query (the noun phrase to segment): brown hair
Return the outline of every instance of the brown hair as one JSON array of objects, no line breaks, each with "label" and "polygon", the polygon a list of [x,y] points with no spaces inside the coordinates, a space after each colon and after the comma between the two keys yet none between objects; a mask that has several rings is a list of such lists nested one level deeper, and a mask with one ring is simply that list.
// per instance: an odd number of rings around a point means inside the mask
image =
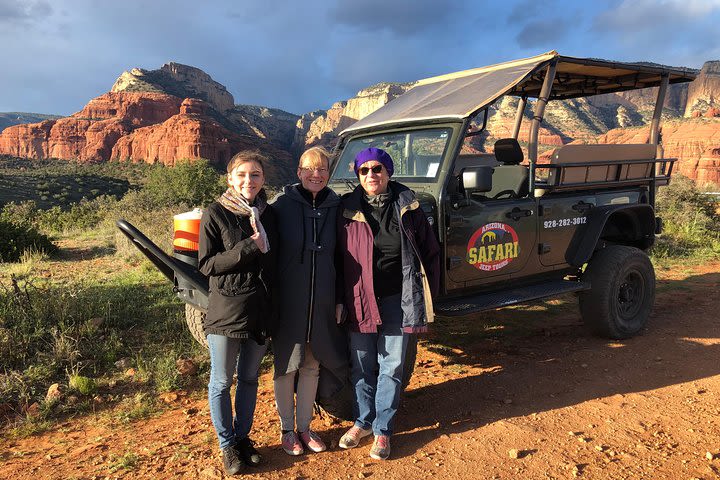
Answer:
[{"label": "brown hair", "polygon": [[321,165],[326,165],[329,169],[330,163],[330,158],[331,154],[324,148],[321,146],[314,146],[304,152],[299,159],[298,168],[304,168],[303,164],[305,160],[306,167],[317,167]]},{"label": "brown hair", "polygon": [[233,156],[230,160],[227,165],[227,173],[229,174],[239,165],[243,163],[249,162],[253,162],[257,163],[260,167],[264,174],[264,162],[268,159],[259,150],[255,149],[256,150],[247,150],[239,152]]}]

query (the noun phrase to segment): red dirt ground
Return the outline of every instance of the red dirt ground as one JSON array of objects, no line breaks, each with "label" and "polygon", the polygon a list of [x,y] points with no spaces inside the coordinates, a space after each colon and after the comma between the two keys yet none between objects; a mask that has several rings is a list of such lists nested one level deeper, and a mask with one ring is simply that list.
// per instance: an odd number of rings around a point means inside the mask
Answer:
[{"label": "red dirt ground", "polygon": [[[337,448],[337,440],[350,423],[334,424],[317,417],[313,426],[331,445],[330,451],[291,458],[280,451],[278,422],[273,403],[270,373],[262,376],[253,436],[267,461],[261,468],[244,471],[240,477],[251,479],[361,478],[542,479],[564,478],[613,479],[708,479],[720,477],[720,263],[658,272],[658,289],[654,312],[646,333],[633,339],[616,343],[586,336],[575,308],[562,309],[551,317],[541,309],[528,311],[509,309],[472,318],[440,321],[437,331],[472,331],[478,323],[521,316],[528,326],[495,338],[465,334],[454,349],[442,348],[433,334],[420,347],[416,371],[400,409],[391,459],[382,463],[368,458],[369,441],[350,452]],[[43,434],[20,440],[0,439],[0,478],[26,479],[173,478],[223,478],[205,399],[180,393],[160,415],[119,427],[110,427],[102,413],[68,421]],[[136,455],[132,468],[120,468],[120,458],[129,453]]]}]

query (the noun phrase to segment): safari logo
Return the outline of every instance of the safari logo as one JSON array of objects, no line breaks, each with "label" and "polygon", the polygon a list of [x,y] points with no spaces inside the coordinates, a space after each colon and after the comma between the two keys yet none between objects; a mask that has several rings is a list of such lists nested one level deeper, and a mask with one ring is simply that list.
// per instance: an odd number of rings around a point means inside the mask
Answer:
[{"label": "safari logo", "polygon": [[494,271],[499,270],[505,267],[518,256],[519,248],[518,236],[514,229],[510,226],[506,224],[497,222],[487,224],[476,230],[469,240],[467,248],[467,262],[476,268],[483,271]]}]

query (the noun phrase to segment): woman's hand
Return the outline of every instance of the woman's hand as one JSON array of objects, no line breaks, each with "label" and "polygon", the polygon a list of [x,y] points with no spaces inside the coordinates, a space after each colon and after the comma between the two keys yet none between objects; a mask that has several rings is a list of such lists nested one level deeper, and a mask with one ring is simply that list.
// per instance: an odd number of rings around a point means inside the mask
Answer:
[{"label": "woman's hand", "polygon": [[250,237],[255,243],[259,249],[263,252],[267,251],[267,246],[266,246],[264,237],[262,236],[260,232],[257,232],[251,236]]}]

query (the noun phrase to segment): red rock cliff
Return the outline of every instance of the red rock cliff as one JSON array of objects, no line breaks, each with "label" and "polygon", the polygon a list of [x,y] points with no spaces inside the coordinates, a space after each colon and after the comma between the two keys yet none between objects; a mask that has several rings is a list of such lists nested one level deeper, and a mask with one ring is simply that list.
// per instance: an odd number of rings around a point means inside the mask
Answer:
[{"label": "red rock cliff", "polygon": [[[720,185],[720,158],[715,154],[720,145],[720,118],[693,118],[663,122],[662,128],[662,141],[665,158],[678,158],[674,168],[673,172],[696,180],[700,184],[712,183]],[[627,129],[614,129],[597,138],[597,143],[646,143],[649,137],[649,127]]]},{"label": "red rock cliff", "polygon": [[226,164],[230,157],[239,150],[257,146],[249,138],[240,136],[228,130],[206,115],[208,109],[203,101],[194,99],[185,99],[180,107],[180,111],[163,122],[137,129],[119,139],[115,144],[109,158],[115,160],[138,162],[159,163],[172,166],[178,159],[190,159],[205,158],[221,165]]},{"label": "red rock cliff", "polygon": [[49,158],[74,159],[81,161],[107,161],[116,141],[136,128],[164,121],[179,112],[181,100],[165,94],[149,93],[115,93],[111,92],[91,100],[84,109],[69,117],[32,124],[18,125],[6,128],[0,135],[0,154],[4,154],[28,158],[41,159]]}]

